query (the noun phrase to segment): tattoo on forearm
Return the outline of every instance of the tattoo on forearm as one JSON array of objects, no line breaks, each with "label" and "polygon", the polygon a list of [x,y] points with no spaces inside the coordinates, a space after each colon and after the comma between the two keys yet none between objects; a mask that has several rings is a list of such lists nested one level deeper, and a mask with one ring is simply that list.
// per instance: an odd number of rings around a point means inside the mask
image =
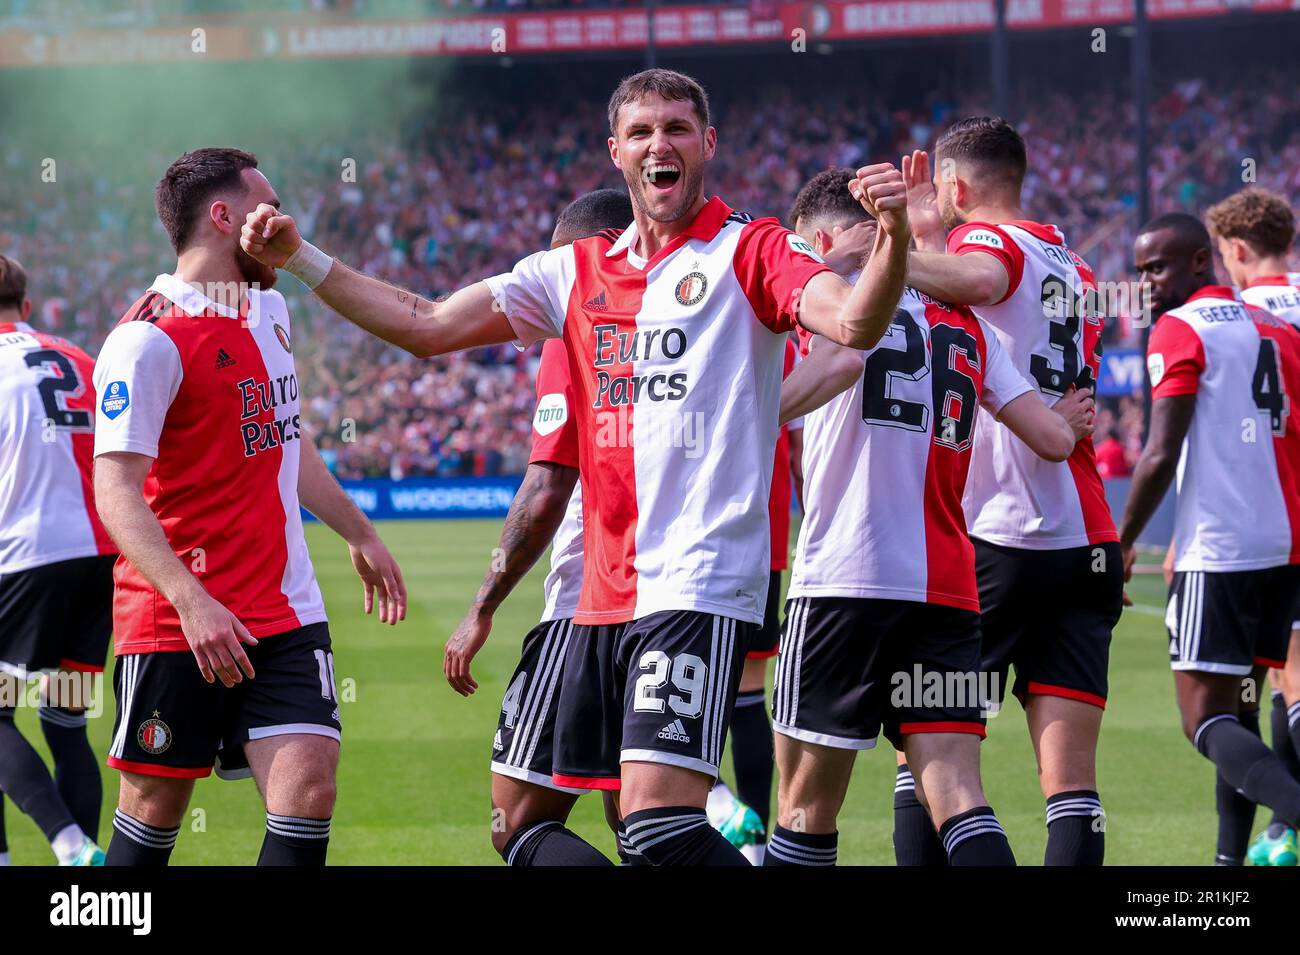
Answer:
[{"label": "tattoo on forearm", "polygon": [[529,475],[511,505],[504,523],[499,545],[506,558],[501,571],[489,569],[480,588],[477,601],[481,605],[494,607],[504,600],[542,554],[553,538],[558,520],[538,520],[534,507],[536,498],[543,489],[541,481],[531,480]]}]

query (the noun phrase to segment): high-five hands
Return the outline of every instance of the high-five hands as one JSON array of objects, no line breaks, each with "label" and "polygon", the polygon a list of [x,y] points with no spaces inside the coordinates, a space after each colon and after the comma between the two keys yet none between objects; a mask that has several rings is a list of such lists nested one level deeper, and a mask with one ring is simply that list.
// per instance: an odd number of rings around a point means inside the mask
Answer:
[{"label": "high-five hands", "polygon": [[849,182],[849,191],[879,223],[881,230],[896,239],[909,239],[910,235],[907,204],[907,190],[902,173],[890,163],[878,163],[857,169],[856,178]]}]

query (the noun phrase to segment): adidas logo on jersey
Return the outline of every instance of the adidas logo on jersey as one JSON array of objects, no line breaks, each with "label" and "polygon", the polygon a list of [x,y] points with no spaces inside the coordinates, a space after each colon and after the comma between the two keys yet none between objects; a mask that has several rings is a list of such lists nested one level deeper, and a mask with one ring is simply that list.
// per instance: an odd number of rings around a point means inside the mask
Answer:
[{"label": "adidas logo on jersey", "polygon": [[223,348],[218,351],[216,358],[215,368],[220,369],[227,368],[237,363]]},{"label": "adidas logo on jersey", "polygon": [[498,729],[495,734],[493,740],[493,751],[495,752],[504,749],[500,730]]},{"label": "adidas logo on jersey", "polygon": [[691,738],[687,734],[681,720],[677,719],[662,728],[657,735],[660,739],[684,743],[691,743]]},{"label": "adidas logo on jersey", "polygon": [[602,289],[598,294],[586,302],[583,308],[600,311],[608,311],[609,307],[606,300],[606,292]]}]

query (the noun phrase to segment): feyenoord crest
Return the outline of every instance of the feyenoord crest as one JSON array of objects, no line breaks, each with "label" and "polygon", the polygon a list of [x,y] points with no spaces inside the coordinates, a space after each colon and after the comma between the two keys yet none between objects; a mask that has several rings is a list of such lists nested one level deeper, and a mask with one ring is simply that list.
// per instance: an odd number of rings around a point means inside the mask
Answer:
[{"label": "feyenoord crest", "polygon": [[279,323],[274,323],[273,327],[278,340],[286,352],[292,354],[289,336],[286,330]]},{"label": "feyenoord crest", "polygon": [[675,290],[676,299],[681,305],[688,306],[697,304],[704,297],[708,284],[706,276],[702,272],[693,271],[682,278],[678,283]]},{"label": "feyenoord crest", "polygon": [[137,742],[141,749],[150,754],[157,755],[166,751],[172,743],[172,733],[168,725],[159,718],[159,712],[155,710],[152,718],[147,720],[142,723],[137,733]]}]

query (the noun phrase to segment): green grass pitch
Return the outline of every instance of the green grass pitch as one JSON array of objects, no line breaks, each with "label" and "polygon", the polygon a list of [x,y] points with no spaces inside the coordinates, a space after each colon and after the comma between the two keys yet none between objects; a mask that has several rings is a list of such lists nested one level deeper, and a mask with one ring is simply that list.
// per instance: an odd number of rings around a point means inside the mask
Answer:
[{"label": "green grass pitch", "polygon": [[[474,665],[480,690],[468,701],[451,692],[441,677],[441,648],[479,584],[499,535],[499,521],[386,522],[379,529],[403,567],[410,594],[408,620],[392,629],[362,615],[361,592],[342,543],[319,524],[308,527],[308,538],[330,615],[341,696],[351,688],[356,698],[343,704],[344,741],[330,855],[331,864],[501,864],[489,841],[489,753],[498,707],[522,637],[540,616],[543,567],[537,567],[497,616],[493,636]],[[1100,750],[1100,791],[1108,813],[1107,863],[1208,865],[1214,854],[1213,770],[1182,737],[1175,708],[1161,613],[1164,585],[1157,574],[1137,578],[1129,593],[1140,606],[1126,611],[1111,648],[1110,695]],[[1022,864],[1041,864],[1045,843],[1044,808],[1020,706],[1012,700],[991,723],[983,751],[984,786]],[[199,782],[174,855],[174,864],[252,864],[257,856],[265,823],[252,781],[227,782],[212,778]],[[840,823],[841,864],[891,864],[893,750],[884,745],[862,754]],[[36,827],[9,802],[4,807],[14,865],[51,864],[53,857]],[[613,853],[598,796],[582,798],[570,823],[581,835]],[[98,754],[106,752],[112,728],[111,682],[104,715],[92,722],[91,735]],[[104,768],[105,798],[101,836],[105,846],[117,787],[116,773]],[[35,713],[21,709],[17,724],[45,752]]]}]

